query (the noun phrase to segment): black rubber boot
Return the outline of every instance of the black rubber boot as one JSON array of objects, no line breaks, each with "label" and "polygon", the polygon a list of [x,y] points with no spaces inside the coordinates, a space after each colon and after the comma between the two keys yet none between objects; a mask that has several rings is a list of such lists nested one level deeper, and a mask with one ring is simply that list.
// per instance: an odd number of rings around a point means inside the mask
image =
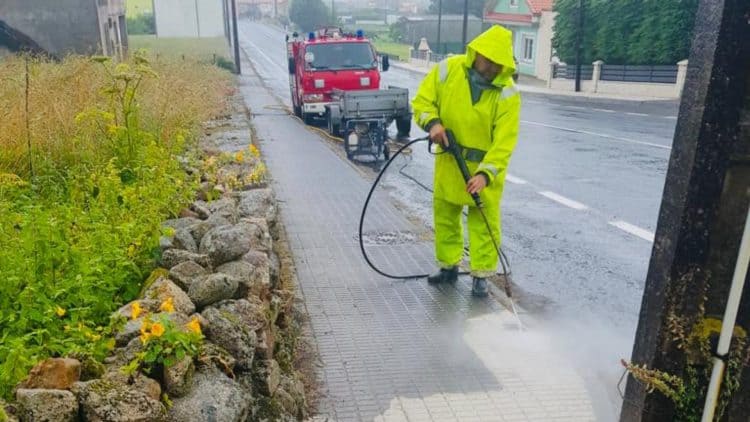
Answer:
[{"label": "black rubber boot", "polygon": [[486,279],[487,278],[473,277],[472,295],[478,297],[484,297],[488,296],[488,287]]},{"label": "black rubber boot", "polygon": [[458,268],[456,267],[446,268],[442,268],[436,273],[428,276],[428,283],[433,284],[437,284],[446,282],[451,283],[455,283],[458,278]]}]

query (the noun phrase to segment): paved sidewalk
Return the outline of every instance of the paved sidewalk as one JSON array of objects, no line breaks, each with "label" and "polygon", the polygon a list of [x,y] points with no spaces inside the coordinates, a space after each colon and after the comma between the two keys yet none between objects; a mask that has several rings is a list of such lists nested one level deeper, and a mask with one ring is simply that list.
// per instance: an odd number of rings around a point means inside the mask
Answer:
[{"label": "paved sidewalk", "polygon": [[[584,92],[575,92],[550,89],[545,86],[540,86],[529,84],[524,84],[522,80],[517,85],[521,92],[528,93],[551,96],[575,97],[589,99],[628,101],[635,101],[639,102],[650,101],[658,101],[662,102],[673,101],[677,99],[660,98],[652,97],[621,96],[610,94],[604,94]],[[398,61],[393,61],[389,63],[393,67],[421,74],[427,74],[431,68]]]},{"label": "paved sidewalk", "polygon": [[[298,277],[322,363],[320,370],[323,397],[320,412],[313,420],[360,421],[594,421],[591,401],[580,377],[554,353],[547,340],[530,331],[519,333],[512,315],[493,298],[481,300],[471,298],[469,280],[463,280],[455,286],[431,287],[424,281],[391,281],[375,274],[361,258],[356,237],[359,214],[371,181],[336,151],[342,147],[320,138],[297,121],[274,110],[278,104],[246,61],[240,87],[250,110],[259,114],[253,119],[261,150],[271,175],[298,272]],[[378,264],[396,273],[429,272],[433,265],[431,244],[418,241],[381,243],[373,240],[367,248]],[[422,228],[406,219],[385,193],[379,193],[368,213],[367,231],[370,240],[387,233],[413,234],[417,240]]]}]

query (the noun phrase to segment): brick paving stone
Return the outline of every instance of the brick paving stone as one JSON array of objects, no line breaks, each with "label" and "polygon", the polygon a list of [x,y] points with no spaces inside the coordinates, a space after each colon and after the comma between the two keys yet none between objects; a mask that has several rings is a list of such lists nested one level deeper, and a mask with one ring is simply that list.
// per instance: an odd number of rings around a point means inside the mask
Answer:
[{"label": "brick paving stone", "polygon": [[[356,237],[361,206],[374,174],[371,170],[356,168],[337,152],[341,147],[320,138],[291,117],[261,113],[253,119],[262,154],[272,178],[271,185],[280,201],[280,216],[286,230],[296,266],[300,292],[304,298],[323,367],[319,369],[322,395],[319,414],[311,420],[402,421],[414,420],[487,421],[519,421],[551,416],[576,420],[593,420],[591,403],[581,379],[548,349],[535,352],[519,349],[513,341],[517,335],[509,312],[493,299],[478,300],[470,297],[470,280],[464,278],[454,285],[430,286],[423,280],[393,281],[374,273],[361,257]],[[434,270],[432,243],[422,241],[391,245],[367,245],[372,259],[387,271],[425,273]],[[366,235],[399,231],[417,233],[424,229],[409,221],[385,192],[378,192],[367,215]],[[248,74],[241,77],[241,90],[250,111],[278,105],[247,63]],[[564,407],[567,401],[581,406]]]}]

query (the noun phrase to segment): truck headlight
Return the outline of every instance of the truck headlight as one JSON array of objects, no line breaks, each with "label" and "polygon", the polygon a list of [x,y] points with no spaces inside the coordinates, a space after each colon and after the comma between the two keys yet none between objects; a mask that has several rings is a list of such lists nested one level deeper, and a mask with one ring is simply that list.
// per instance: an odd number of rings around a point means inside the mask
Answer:
[{"label": "truck headlight", "polygon": [[315,79],[314,82],[314,86],[319,89],[325,87],[325,80],[321,79]]},{"label": "truck headlight", "polygon": [[370,86],[370,78],[368,77],[361,77],[360,80],[361,86]]},{"label": "truck headlight", "polygon": [[303,96],[303,100],[307,102],[314,102],[323,101],[323,94],[306,94]]}]

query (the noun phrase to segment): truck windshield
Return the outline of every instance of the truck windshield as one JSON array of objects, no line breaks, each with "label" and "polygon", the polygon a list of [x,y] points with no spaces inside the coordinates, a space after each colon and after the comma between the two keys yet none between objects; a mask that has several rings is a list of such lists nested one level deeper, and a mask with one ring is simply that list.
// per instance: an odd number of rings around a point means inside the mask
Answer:
[{"label": "truck windshield", "polygon": [[313,59],[309,66],[313,69],[346,69],[355,68],[370,69],[376,67],[377,63],[370,44],[364,43],[331,43],[312,45],[307,46],[306,50],[306,54],[311,53]]}]

